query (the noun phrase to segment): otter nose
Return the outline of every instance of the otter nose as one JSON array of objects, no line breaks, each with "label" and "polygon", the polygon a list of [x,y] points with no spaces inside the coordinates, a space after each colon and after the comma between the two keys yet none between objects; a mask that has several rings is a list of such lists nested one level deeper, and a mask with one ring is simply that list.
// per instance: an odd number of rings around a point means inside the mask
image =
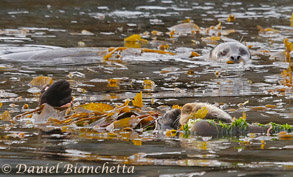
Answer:
[{"label": "otter nose", "polygon": [[230,60],[234,61],[238,61],[239,60],[241,56],[232,56],[231,55]]}]

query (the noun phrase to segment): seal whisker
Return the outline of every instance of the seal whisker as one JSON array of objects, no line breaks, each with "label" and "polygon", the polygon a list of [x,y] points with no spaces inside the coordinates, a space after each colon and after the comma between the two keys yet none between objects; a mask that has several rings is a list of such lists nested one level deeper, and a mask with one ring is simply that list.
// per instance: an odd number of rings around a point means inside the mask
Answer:
[{"label": "seal whisker", "polygon": [[[227,64],[242,63],[240,62],[247,63],[248,63],[250,58],[251,58],[251,55],[249,50],[248,47],[239,42],[224,42],[226,43],[222,43],[217,46],[210,52],[210,56],[209,58],[210,60],[214,60],[220,62],[226,62]],[[244,36],[242,36],[241,41],[243,40]]]},{"label": "seal whisker", "polygon": [[244,35],[243,35],[240,40],[240,43],[242,43],[243,38],[244,40]]}]

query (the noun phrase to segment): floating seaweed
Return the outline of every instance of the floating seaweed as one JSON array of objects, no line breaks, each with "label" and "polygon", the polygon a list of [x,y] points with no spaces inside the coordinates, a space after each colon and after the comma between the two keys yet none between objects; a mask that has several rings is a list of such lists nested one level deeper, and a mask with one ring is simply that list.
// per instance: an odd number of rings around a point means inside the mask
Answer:
[{"label": "floating seaweed", "polygon": [[118,87],[119,83],[119,79],[108,79],[108,82],[107,87],[114,87],[114,88]]},{"label": "floating seaweed", "polygon": [[290,23],[291,22],[290,26],[293,27],[293,11],[290,19]]},{"label": "floating seaweed", "polygon": [[228,19],[227,17],[227,22],[234,22],[235,20],[235,16],[233,14],[229,14]]},{"label": "floating seaweed", "polygon": [[292,72],[292,68],[291,57],[290,52],[292,52],[293,50],[293,43],[288,40],[289,39],[284,39],[285,50],[286,62],[290,63],[289,64],[289,66],[287,70],[283,70],[282,74],[281,72],[281,76],[282,76],[284,80],[281,81],[282,84],[291,88],[293,87]]},{"label": "floating seaweed", "polygon": [[142,108],[143,107],[142,92],[139,93],[138,92],[134,98],[134,100],[132,100],[132,104],[137,107]]},{"label": "floating seaweed", "polygon": [[124,43],[125,47],[138,48],[140,48],[142,44],[147,44],[148,42],[147,40],[143,39],[142,38],[139,34],[134,34],[124,39]]},{"label": "floating seaweed", "polygon": [[[116,52],[120,52],[128,49],[130,49],[133,47],[128,48],[130,47],[119,47],[113,48],[115,47],[111,47],[108,49],[108,53],[103,57],[104,62],[105,62],[109,61],[109,60]],[[168,54],[171,55],[177,55],[174,53],[162,50],[157,50],[153,49],[143,48],[138,47],[138,49],[140,52],[140,54],[144,52],[149,53]],[[115,61],[116,60],[111,60],[111,61]]]},{"label": "floating seaweed", "polygon": [[259,33],[267,33],[265,34],[272,33],[279,33],[279,30],[278,30],[271,28],[264,28],[258,25],[257,26],[258,31],[259,29]]},{"label": "floating seaweed", "polygon": [[51,77],[41,76],[37,76],[39,77],[34,77],[30,83],[29,84],[34,87],[42,88],[48,85],[51,85],[53,83],[53,79]]}]

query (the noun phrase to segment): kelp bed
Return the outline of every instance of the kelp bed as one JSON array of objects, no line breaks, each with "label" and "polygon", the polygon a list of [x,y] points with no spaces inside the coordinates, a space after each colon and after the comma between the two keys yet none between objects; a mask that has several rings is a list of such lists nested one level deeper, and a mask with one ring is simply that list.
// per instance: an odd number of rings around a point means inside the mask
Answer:
[{"label": "kelp bed", "polygon": [[[112,137],[114,132],[131,132],[142,133],[149,130],[158,131],[162,128],[158,121],[164,113],[156,111],[149,107],[144,107],[141,91],[131,100],[132,106],[129,105],[130,101],[128,98],[124,103],[117,104],[114,106],[104,103],[89,103],[67,108],[53,108],[46,104],[41,106],[35,110],[18,115],[12,119],[8,111],[5,111],[0,117],[3,121],[11,121],[11,123],[21,122],[30,126],[41,124],[42,129],[49,132],[48,127],[52,130],[57,129],[68,133],[75,130],[86,129],[91,130],[97,133],[101,132],[104,134],[109,133]],[[282,137],[291,138],[291,133],[292,126],[287,124],[280,125],[272,122],[264,125],[257,123],[250,125],[246,122],[246,114],[243,112],[243,116],[238,119],[234,118],[232,124],[226,124],[222,122],[216,122],[212,120],[207,120],[208,123],[216,128],[212,135],[229,136],[238,135],[244,135],[248,133],[254,133],[248,130],[248,126],[254,126],[263,127],[263,133],[266,129],[268,135],[278,133]],[[292,73],[291,58],[290,54],[293,50],[293,44],[286,39],[284,41],[285,49],[284,53],[286,62],[290,64],[287,70],[283,70],[281,74],[283,78],[280,82],[284,87],[273,91],[269,91],[269,93],[280,92],[285,92],[286,87],[292,88]],[[140,47],[140,42],[148,42],[139,35],[132,35],[124,40],[127,47],[109,48],[107,53],[103,58],[104,62],[109,62],[109,60],[115,52],[120,52],[131,48],[128,47]],[[178,132],[187,138],[193,125],[205,117],[207,113],[207,109],[200,109],[197,113],[192,113],[190,120],[187,124],[182,126]],[[40,88],[53,83],[53,78],[40,76],[33,79],[29,84],[32,86]],[[172,33],[181,28],[191,30],[188,28],[200,30],[197,25],[190,23],[188,18],[188,23],[184,23],[171,28],[171,38],[173,38]],[[176,54],[169,52],[163,50],[168,48],[168,45],[160,47],[162,50],[144,49],[139,49],[143,52],[148,52],[172,55]],[[144,90],[153,90],[156,84],[151,80],[143,80],[143,86]],[[117,88],[119,80],[118,79],[108,79],[108,87]],[[169,136],[177,133],[177,130],[168,130],[164,133]],[[220,22],[216,27],[211,27],[208,29],[215,29],[222,30]],[[263,29],[259,26],[260,32],[275,31],[271,29]],[[172,105],[173,110],[177,108],[182,109],[177,105]],[[198,53],[191,53],[191,56],[198,56]],[[80,88],[80,92],[84,93],[87,91]],[[27,103],[22,109],[28,109]],[[248,103],[238,104],[242,106]],[[115,59],[110,62],[117,62]],[[190,33],[195,33],[192,29]],[[220,74],[216,74],[218,78]],[[269,104],[267,107],[271,107]],[[115,58],[120,58],[116,56]]]},{"label": "kelp bed", "polygon": [[[292,46],[291,40],[293,19],[290,1],[274,2],[247,2],[165,1],[151,1],[145,2],[148,6],[139,1],[133,1],[133,7],[128,7],[123,0],[113,6],[113,2],[101,1],[98,9],[91,0],[54,3],[50,0],[43,3],[32,3],[33,8],[27,6],[24,1],[0,2],[2,20],[6,25],[0,29],[1,54],[24,49],[31,44],[70,47],[100,47],[104,49],[93,63],[82,62],[71,66],[58,65],[52,60],[49,66],[21,63],[1,63],[0,68],[2,78],[1,83],[1,127],[0,143],[1,161],[17,163],[24,161],[37,164],[58,161],[80,164],[109,162],[115,164],[136,165],[135,175],[148,176],[252,176],[272,176],[280,174],[292,175],[292,102],[292,68],[291,64]],[[231,124],[204,119],[203,112],[198,112],[188,124],[176,130],[160,130],[160,121],[164,114],[171,109],[179,109],[183,104],[194,101],[207,102],[217,105],[236,117]],[[243,68],[233,65],[224,65],[199,59],[217,44],[234,39],[243,42],[251,51],[253,61]],[[38,91],[45,85],[66,77],[72,86],[75,99],[71,108],[53,108],[45,104],[37,109]],[[203,125],[210,128],[212,134],[200,135],[195,133],[196,125]],[[31,79],[40,75],[53,77],[45,81],[28,84]],[[258,127],[263,131],[255,133],[250,132],[250,127]],[[85,20],[79,21],[79,13]],[[6,51],[7,46],[16,48]],[[24,21],[28,23],[24,26],[20,26]]]},{"label": "kelp bed", "polygon": [[[256,133],[265,134],[269,136],[278,134],[278,137],[282,139],[293,138],[291,132],[293,128],[291,125],[287,124],[280,125],[272,122],[267,124],[254,123],[250,124],[246,122],[246,113],[238,119],[234,118],[231,124],[220,122],[222,121],[204,119],[208,113],[206,108],[204,107],[196,112],[191,114],[188,123],[177,130],[173,129],[162,130],[161,127],[163,126],[160,120],[163,118],[161,113],[148,108],[144,108],[142,92],[139,92],[131,102],[131,106],[129,98],[122,104],[111,105],[103,103],[89,103],[67,108],[58,107],[54,108],[47,104],[43,104],[37,109],[23,113],[12,118],[8,111],[4,112],[0,117],[2,120],[10,122],[11,126],[35,127],[47,133],[59,131],[61,133],[66,133],[73,134],[92,139],[115,138],[118,140],[131,141],[136,145],[141,145],[145,137],[138,138],[145,133],[157,134],[159,133],[171,137],[179,135],[187,139],[190,134],[196,135],[220,137],[235,136],[245,136],[250,133]],[[200,130],[193,129],[193,126],[202,121],[206,122],[215,129],[203,130],[202,125]],[[31,83],[35,83],[36,81],[45,83],[52,80],[46,77],[39,77],[34,79]],[[173,109],[182,108],[177,105],[173,105]],[[28,107],[25,104],[24,108]],[[20,133],[23,138],[23,133]]]}]

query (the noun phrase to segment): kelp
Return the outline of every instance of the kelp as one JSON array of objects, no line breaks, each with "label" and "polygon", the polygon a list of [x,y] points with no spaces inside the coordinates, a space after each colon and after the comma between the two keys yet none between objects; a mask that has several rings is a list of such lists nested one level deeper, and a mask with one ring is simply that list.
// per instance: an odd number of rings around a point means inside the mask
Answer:
[{"label": "kelp", "polygon": [[293,11],[290,19],[290,26],[293,27]]},{"label": "kelp", "polygon": [[7,121],[11,121],[12,119],[12,118],[9,112],[7,111],[6,111],[0,115],[0,120]]},{"label": "kelp", "polygon": [[235,20],[235,16],[233,14],[229,14],[228,19],[227,17],[227,22],[234,22]]},{"label": "kelp", "polygon": [[134,34],[124,39],[124,42],[143,42],[147,43],[148,41],[144,39],[143,40],[139,34]]},{"label": "kelp", "polygon": [[[29,124],[35,124],[31,122],[38,122],[42,124],[53,126],[53,129],[60,129],[62,132],[83,134],[87,138],[93,138],[94,134],[98,133],[110,139],[116,138],[121,138],[125,140],[134,141],[137,145],[141,145],[141,140],[135,138],[138,136],[131,136],[137,133],[141,133],[150,130],[158,130],[158,118],[162,115],[158,112],[154,111],[148,111],[143,108],[143,104],[142,91],[136,95],[132,101],[132,106],[129,105],[130,101],[128,98],[125,102],[121,104],[112,105],[103,103],[88,103],[70,108],[57,108],[53,114],[49,105],[43,105],[38,109],[16,116],[14,120],[19,121],[23,119],[35,119],[35,121],[27,122]],[[187,137],[191,134],[202,136],[235,136],[246,135],[249,133],[261,133],[270,135],[274,135],[280,132],[287,132],[287,135],[280,135],[283,139],[291,136],[290,132],[292,132],[293,127],[288,124],[277,124],[272,122],[267,124],[250,123],[246,122],[246,116],[245,112],[239,119],[233,118],[232,123],[225,123],[221,121],[211,120],[205,118],[207,113],[208,113],[206,107],[203,107],[195,113],[191,114],[187,123],[178,130],[167,130],[165,133],[167,137],[173,137],[182,134],[182,137]],[[12,120],[10,115],[7,110],[0,117],[3,121],[10,121]],[[180,105],[174,105],[172,109],[180,109]],[[266,107],[274,107],[274,105],[269,105]],[[127,138],[125,132],[129,132]],[[247,100],[243,105],[248,103]],[[199,125],[200,129],[195,126]]]},{"label": "kelp", "polygon": [[[123,104],[117,105],[113,105],[102,103],[88,103],[78,106],[57,111],[64,114],[63,119],[59,117],[49,117],[45,124],[57,126],[64,132],[80,131],[82,137],[89,134],[86,133],[82,134],[81,132],[88,132],[102,136],[106,136],[112,138],[125,135],[125,132],[142,132],[146,130],[152,130],[157,128],[157,119],[161,113],[146,111],[144,107],[142,92],[140,92],[131,100],[132,106],[129,105],[130,101],[128,98]],[[246,123],[246,114],[244,113],[242,118],[236,119],[230,124],[224,122],[204,119],[208,110],[205,107],[192,114],[187,124],[181,127],[184,132],[190,132],[191,127],[195,124],[202,121],[208,122],[211,126],[216,127],[216,133],[226,132],[226,135],[233,135],[233,132],[240,132],[244,134],[248,132],[249,128],[252,124]],[[142,53],[147,52],[171,55],[177,55],[175,53],[168,51],[170,45],[162,43],[159,47],[160,50],[141,48],[141,44],[145,44],[149,42],[138,34],[133,35],[124,39],[125,47],[110,47],[107,54],[103,57],[105,62],[110,61],[111,57],[121,59],[121,52],[128,49],[135,48]],[[188,19],[183,24],[175,25],[169,32],[170,38],[175,38],[178,32],[188,34],[203,33],[206,35],[200,39],[206,42],[213,42],[217,43],[225,32],[222,28],[222,24],[220,21],[217,25],[202,29]],[[257,124],[260,127],[265,127],[272,135],[281,131],[291,132],[292,128],[288,123],[283,125],[272,123],[264,125]],[[18,119],[26,118],[31,119],[38,117],[44,110],[44,106],[33,111],[25,113],[15,117]],[[52,79],[41,76],[31,83],[31,85],[41,87],[52,83]],[[148,80],[144,80],[143,85],[143,90],[153,90],[155,85],[154,81]],[[292,85],[292,72],[290,68],[283,74],[286,82]],[[285,40],[286,52],[286,58],[291,61],[290,54],[292,50],[292,44]],[[108,87],[119,87],[119,79],[108,79]],[[170,130],[166,131],[166,136],[171,137],[177,136],[180,130]],[[276,33],[279,31],[269,28],[264,29],[260,27],[260,32],[271,32]],[[254,107],[250,110],[260,110],[268,108],[274,108],[273,104],[260,108]],[[141,145],[142,141],[139,139],[132,138],[132,142],[136,145]],[[9,119],[9,112],[5,112],[1,115],[3,120]],[[233,22],[236,17],[230,14],[227,21]],[[152,31],[151,35],[162,35],[163,33],[156,31]],[[200,55],[197,52],[192,52],[190,57],[196,57]],[[160,73],[165,74],[173,71],[163,69]],[[180,109],[180,105],[174,105],[171,109]],[[236,31],[234,30],[226,30],[228,34]],[[215,76],[219,77],[221,73],[217,72]],[[195,74],[191,71],[186,74]],[[125,139],[131,139],[128,137],[124,136]]]},{"label": "kelp", "polygon": [[139,93],[138,92],[132,101],[132,104],[137,107],[142,108],[143,107],[142,92]]},{"label": "kelp", "polygon": [[[279,124],[272,122],[265,124],[253,123],[251,124],[246,121],[246,114],[244,111],[242,117],[238,118],[239,119],[233,118],[231,123],[226,123],[221,121],[208,119],[204,119],[200,117],[205,115],[194,116],[194,113],[190,115],[188,122],[181,128],[184,132],[184,137],[188,137],[191,134],[195,134],[201,136],[235,136],[246,135],[249,133],[261,133],[269,135],[276,134],[283,131],[290,133],[293,127],[288,124]],[[196,112],[198,114],[205,113],[204,109]]]},{"label": "kelp", "polygon": [[181,111],[182,107],[183,106],[175,105],[174,105],[173,104],[172,109],[180,109]]},{"label": "kelp", "polygon": [[110,105],[102,103],[94,103],[92,102],[88,104],[84,104],[80,106],[83,107],[85,109],[97,112],[105,113],[106,112],[114,109],[114,107]]},{"label": "kelp", "polygon": [[144,39],[142,39],[142,37],[138,34],[134,34],[124,39],[124,45],[125,47],[136,48],[140,48],[142,44],[148,44],[148,41]]},{"label": "kelp", "polygon": [[200,56],[201,55],[196,52],[192,51],[190,56],[189,57],[189,58],[196,57]]},{"label": "kelp", "polygon": [[53,83],[53,79],[51,77],[41,76],[37,76],[39,77],[34,77],[30,83],[29,84],[30,86],[35,87],[42,88],[46,86],[47,85],[51,85]]},{"label": "kelp", "polygon": [[152,33],[150,34],[157,36],[159,36],[163,34],[164,33],[156,30],[154,30],[150,32]]},{"label": "kelp", "polygon": [[150,90],[150,91],[154,90],[155,86],[155,82],[151,80],[144,80],[143,83],[143,89],[146,90]]},{"label": "kelp", "polygon": [[280,81],[282,85],[287,86],[291,88],[293,87],[292,72],[292,67],[291,56],[290,54],[293,50],[293,43],[288,40],[289,39],[284,39],[285,53],[286,59],[286,63],[287,61],[289,65],[287,71],[285,68],[281,74],[281,75],[283,78],[284,79]]},{"label": "kelp", "polygon": [[272,122],[271,122],[268,124],[262,126],[268,126],[269,124],[270,128],[270,133],[273,134],[274,134],[285,131],[286,132],[290,133],[293,129],[293,127],[290,125],[286,123],[287,124],[279,124]]},{"label": "kelp", "polygon": [[258,25],[257,26],[258,31],[259,29],[259,33],[278,33],[281,31],[271,28],[264,28]]},{"label": "kelp", "polygon": [[119,79],[108,79],[108,82],[107,87],[111,87],[115,88],[119,86]]},{"label": "kelp", "polygon": [[163,41],[159,47],[159,49],[163,51],[167,49],[169,49],[169,44],[164,44]]},{"label": "kelp", "polygon": [[187,124],[183,126],[184,133],[187,135],[192,134],[190,133],[195,134],[201,136],[245,136],[249,133],[258,133],[267,134],[268,136],[273,135],[275,135],[281,132],[285,132],[288,133],[292,132],[293,128],[292,125],[287,124],[279,124],[272,122],[265,124],[254,123],[250,123],[246,122],[246,120],[241,117],[237,119],[233,119],[232,123],[225,123],[221,121],[212,120],[204,119],[197,119],[189,120]]},{"label": "kelp", "polygon": [[293,134],[291,133],[289,133],[285,131],[283,132],[278,133],[278,138],[281,140],[292,140],[293,138]]},{"label": "kelp", "polygon": [[208,112],[207,108],[204,106],[196,112],[195,113],[191,113],[188,118],[188,120],[191,119],[204,119],[206,116]]},{"label": "kelp", "polygon": [[220,36],[211,36],[209,37],[202,37],[201,40],[207,43],[212,44],[218,44],[217,40],[218,41],[222,39],[221,38]]},{"label": "kelp", "polygon": [[[34,122],[55,126],[59,127],[64,131],[68,129],[63,126],[70,127],[68,126],[79,127],[90,127],[94,130],[101,130],[101,129],[110,131],[121,130],[126,128],[130,128],[132,132],[133,131],[140,128],[147,129],[151,128],[152,129],[156,128],[155,121],[161,113],[153,111],[146,111],[142,109],[143,105],[142,92],[141,92],[136,95],[132,101],[133,106],[129,106],[130,99],[128,99],[122,104],[113,106],[108,104],[102,103],[95,103],[93,102],[84,104],[70,108],[54,108],[47,104],[44,104],[35,110],[24,113],[13,118],[19,121],[26,119],[34,119]],[[1,115],[3,120],[7,121],[11,120],[10,115],[7,110]]]},{"label": "kelp", "polygon": [[176,54],[171,52],[159,50],[149,49],[144,48],[146,49],[141,49],[142,52],[147,52],[154,53],[163,54],[176,55]]},{"label": "kelp", "polygon": [[[117,47],[115,48],[111,47],[108,49],[108,53],[103,57],[104,62],[110,61],[108,60],[117,52],[121,52],[121,51],[133,48],[134,47]],[[144,52],[149,53],[154,53],[163,54],[176,55],[176,54],[171,52],[165,51],[165,47],[164,50],[159,50],[153,49],[143,48],[137,47],[141,54],[142,53]]]}]

